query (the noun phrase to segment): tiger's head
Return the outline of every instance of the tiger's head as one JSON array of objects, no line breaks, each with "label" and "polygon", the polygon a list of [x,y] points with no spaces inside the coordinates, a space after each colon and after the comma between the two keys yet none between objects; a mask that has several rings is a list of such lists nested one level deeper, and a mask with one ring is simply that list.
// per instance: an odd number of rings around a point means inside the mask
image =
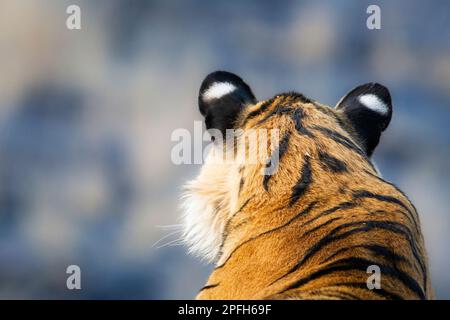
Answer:
[{"label": "tiger's head", "polygon": [[[274,225],[284,211],[299,210],[303,203],[324,202],[337,195],[343,198],[355,183],[364,183],[366,175],[377,175],[376,171],[370,159],[383,131],[387,128],[392,116],[391,98],[388,89],[377,83],[369,83],[356,87],[343,97],[334,108],[323,105],[296,92],[282,93],[264,101],[258,101],[250,88],[239,76],[223,71],[218,71],[208,75],[201,85],[198,100],[199,108],[208,130],[215,132],[214,137],[221,135],[224,139],[216,139],[197,178],[187,184],[183,200],[183,213],[184,238],[191,252],[219,264],[244,234],[248,237],[267,229],[267,225]],[[248,139],[256,129],[258,139],[252,144]],[[249,161],[255,153],[263,154],[259,161]],[[230,129],[237,133],[231,139],[227,133]],[[231,151],[231,156],[223,160],[225,154],[224,150]],[[266,132],[266,144],[261,137],[260,132]]]}]

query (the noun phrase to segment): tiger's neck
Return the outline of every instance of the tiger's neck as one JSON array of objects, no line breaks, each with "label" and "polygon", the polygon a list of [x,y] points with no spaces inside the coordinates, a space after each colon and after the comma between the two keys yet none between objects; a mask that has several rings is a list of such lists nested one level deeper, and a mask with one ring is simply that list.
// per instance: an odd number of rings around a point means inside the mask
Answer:
[{"label": "tiger's neck", "polygon": [[[290,195],[277,195],[275,200],[242,194],[238,208],[225,225],[218,260],[205,288],[200,292],[198,298],[205,299],[258,299],[265,298],[283,290],[291,282],[279,281],[289,279],[295,273],[296,279],[307,276],[328,262],[328,251],[316,252],[311,251],[314,246],[343,223],[353,225],[357,229],[365,226],[364,222],[381,219],[395,224],[404,218],[396,214],[391,215],[386,212],[398,210],[396,203],[374,201],[370,194],[361,193],[360,187],[388,197],[379,199],[387,199],[391,196],[400,197],[409,208],[409,201],[403,198],[394,187],[384,182],[371,173],[358,179],[353,176],[353,180],[323,181],[314,185],[293,205],[289,207]],[[342,247],[354,245],[355,238],[364,243],[364,235],[355,232],[355,237],[344,238],[338,245]],[[376,244],[377,239],[371,239],[371,244]],[[381,238],[379,245],[386,245]],[[326,186],[327,190],[322,190],[322,186]]]}]

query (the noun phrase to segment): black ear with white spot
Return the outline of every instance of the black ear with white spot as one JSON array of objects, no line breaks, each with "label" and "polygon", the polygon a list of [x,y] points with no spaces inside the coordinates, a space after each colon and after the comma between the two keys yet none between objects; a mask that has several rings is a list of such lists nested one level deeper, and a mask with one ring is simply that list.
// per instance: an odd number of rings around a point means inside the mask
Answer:
[{"label": "black ear with white spot", "polygon": [[234,74],[223,71],[217,71],[208,75],[202,83],[200,88],[198,100],[200,112],[205,118],[206,129],[219,129],[224,135],[226,130],[234,128],[235,123],[240,113],[246,105],[256,103],[256,100],[250,88],[241,78]]},{"label": "black ear with white spot", "polygon": [[390,94],[387,88],[380,84],[376,83],[369,83],[357,87],[344,96],[337,105],[336,109],[341,110],[349,119],[359,137],[368,156],[371,156],[375,148],[378,144],[381,134],[388,126],[392,116],[392,103]]}]

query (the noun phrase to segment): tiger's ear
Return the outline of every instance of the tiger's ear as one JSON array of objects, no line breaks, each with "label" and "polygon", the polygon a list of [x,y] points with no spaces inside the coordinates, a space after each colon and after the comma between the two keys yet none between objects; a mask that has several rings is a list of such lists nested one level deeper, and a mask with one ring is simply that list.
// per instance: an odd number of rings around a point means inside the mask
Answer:
[{"label": "tiger's ear", "polygon": [[223,71],[217,71],[208,75],[201,84],[198,100],[199,108],[201,113],[205,118],[206,129],[219,129],[224,136],[226,129],[232,129],[240,113],[246,105],[256,103],[256,99],[250,88],[241,78],[234,74]]},{"label": "tiger's ear", "polygon": [[386,129],[390,122],[392,115],[392,103],[390,94],[387,88],[380,84],[376,83],[369,83],[356,87],[341,99],[336,106],[336,109],[341,111],[346,115],[359,137],[368,156],[371,156],[379,141],[382,132]]}]

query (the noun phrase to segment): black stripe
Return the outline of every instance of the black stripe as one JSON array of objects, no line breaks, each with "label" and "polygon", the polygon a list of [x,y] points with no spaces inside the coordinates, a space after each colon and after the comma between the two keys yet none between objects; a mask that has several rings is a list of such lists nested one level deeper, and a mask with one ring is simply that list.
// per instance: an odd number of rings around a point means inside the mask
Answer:
[{"label": "black stripe", "polygon": [[216,283],[218,284],[206,285],[199,290],[199,292],[203,291],[204,290],[214,288],[218,286],[219,286],[220,283]]},{"label": "black stripe", "polygon": [[[279,164],[283,156],[287,150],[289,145],[289,141],[291,134],[290,132],[286,132],[279,144],[278,146],[273,152],[266,164],[263,181],[263,186],[266,191],[268,191],[268,184],[271,177],[273,176],[274,172],[271,172],[275,169],[274,168],[270,168],[274,165],[277,169],[279,166]],[[276,162],[275,164],[273,163]]]},{"label": "black stripe", "polygon": [[347,258],[336,261],[325,268],[317,271],[305,278],[296,281],[285,289],[282,291],[284,292],[291,289],[298,288],[311,281],[335,272],[357,270],[366,272],[369,265],[378,265],[380,268],[383,275],[388,275],[401,281],[409,289],[422,299],[426,299],[424,292],[420,286],[411,276],[399,269],[384,265],[381,265],[377,262],[362,258],[351,257],[353,258]]},{"label": "black stripe", "polygon": [[369,290],[366,283],[352,282],[343,282],[341,283],[334,283],[333,286],[341,286],[354,289],[359,289],[368,290],[371,292],[370,293],[378,295],[386,299],[395,300],[402,300],[403,298],[398,295],[382,289]]},{"label": "black stripe", "polygon": [[[335,293],[325,293],[327,292],[317,293],[318,292],[311,294],[309,291],[307,295],[315,297],[314,298],[314,300],[327,300],[329,301],[334,299],[341,300],[345,300],[344,296],[339,294],[340,293],[333,292]],[[305,300],[307,300],[307,298],[305,298],[301,297]],[[309,299],[311,299],[310,297]]]},{"label": "black stripe", "polygon": [[[411,223],[415,225],[416,230],[420,235],[421,233],[420,223],[418,223],[419,218],[418,217],[416,208],[405,193],[404,193],[394,184],[385,180],[377,175],[367,170],[365,170],[366,173],[380,181],[385,183],[389,185],[395,189],[398,192],[406,199],[413,209],[413,213],[408,210],[408,212],[410,216],[406,216]],[[427,292],[427,288],[426,284],[427,280],[427,275],[428,274],[424,273],[424,282],[425,292]],[[410,215],[413,219],[411,221]]]},{"label": "black stripe", "polygon": [[302,235],[305,236],[306,236],[322,228],[323,227],[328,225],[332,223],[337,220],[338,220],[342,219],[340,217],[336,217],[334,218],[328,219],[327,221],[307,231]]},{"label": "black stripe", "polygon": [[417,212],[417,211],[414,205],[410,200],[407,195],[400,190],[395,184],[385,180],[382,178],[371,172],[367,170],[365,170],[366,173],[379,180],[380,181],[385,183],[391,186],[405,198],[407,199],[410,205],[411,205],[415,212]]},{"label": "black stripe", "polygon": [[356,295],[346,292],[341,292],[337,291],[336,293],[336,297],[341,297],[341,299],[349,300],[353,299],[354,300],[361,300],[361,298]]},{"label": "black stripe", "polygon": [[310,295],[317,295],[345,300],[349,300],[351,299],[356,300],[360,300],[361,298],[355,295],[351,294],[350,293],[336,290],[326,289],[322,289],[318,290],[310,291],[305,292]]},{"label": "black stripe", "polygon": [[397,263],[399,262],[404,263],[410,267],[411,267],[411,263],[403,256],[393,251],[389,248],[384,246],[375,244],[371,245],[367,245],[362,246],[369,250],[376,255],[384,257],[389,262],[396,267]]},{"label": "black stripe", "polygon": [[382,288],[381,289],[369,290],[366,283],[350,282],[348,283],[340,283],[335,285],[340,285],[345,286],[351,288],[361,289],[370,291],[370,293],[378,295],[386,299],[393,300],[402,300],[404,299],[400,296],[396,294],[386,290]]},{"label": "black stripe", "polygon": [[310,185],[312,181],[312,172],[311,168],[310,157],[306,155],[304,157],[304,163],[302,167],[300,177],[299,179],[292,189],[292,192],[289,204],[289,207],[292,207],[304,193],[308,190]]},{"label": "black stripe", "polygon": [[348,172],[348,169],[346,164],[342,161],[338,159],[323,151],[319,151],[318,156],[319,154],[319,159],[321,164],[324,169],[331,172],[336,173]]},{"label": "black stripe", "polygon": [[245,125],[250,119],[254,118],[262,113],[267,110],[267,109],[274,101],[274,99],[270,99],[263,103],[261,105],[259,108],[249,113],[245,119],[243,125]]},{"label": "black stripe", "polygon": [[233,250],[227,258],[221,265],[216,267],[215,269],[217,269],[222,268],[237,250],[247,243],[259,238],[265,235],[273,233],[283,228],[288,226],[295,221],[305,215],[313,209],[317,203],[317,201],[310,203],[307,207],[298,214],[292,218],[290,219],[285,223],[275,228],[254,236],[238,245],[237,247],[233,249]]},{"label": "black stripe", "polygon": [[283,96],[286,98],[291,98],[295,100],[298,100],[303,103],[314,103],[314,101],[308,98],[302,94],[294,91],[290,91],[288,92],[284,92],[278,95],[279,96]]},{"label": "black stripe", "polygon": [[336,112],[331,108],[326,106],[322,106],[317,104],[313,104],[316,108],[318,110],[322,113],[333,118],[341,128],[347,132],[351,132],[352,129],[351,128],[348,123],[344,122],[342,118],[336,114]]},{"label": "black stripe", "polygon": [[[309,234],[318,230],[325,226],[330,224],[335,221],[341,219],[341,217],[334,217],[336,218],[332,218],[321,224],[307,231],[303,234],[303,237],[309,235]],[[312,220],[316,220],[317,219],[313,219],[302,225],[304,226],[309,225]],[[384,211],[382,211],[383,216],[385,216],[386,215]],[[375,214],[371,212],[370,212],[371,215]],[[318,218],[317,216],[316,218]]]},{"label": "black stripe", "polygon": [[270,118],[276,115],[281,115],[290,114],[291,119],[294,123],[296,131],[301,135],[305,135],[311,137],[315,137],[307,128],[302,125],[302,121],[304,117],[304,113],[303,109],[299,108],[294,108],[287,106],[282,105],[276,107],[270,112],[262,119],[257,122],[255,126],[262,124]]},{"label": "black stripe", "polygon": [[243,210],[243,208],[245,208],[249,202],[253,197],[251,197],[247,199],[240,207],[230,218],[229,220],[231,220],[235,215]]},{"label": "black stripe", "polygon": [[426,298],[424,291],[417,281],[413,278],[407,273],[401,270],[394,265],[394,267],[387,265],[381,265],[375,262],[362,258],[357,258],[353,257],[336,261],[334,264],[344,263],[344,265],[348,263],[350,267],[358,266],[361,271],[366,271],[369,265],[377,265],[380,267],[382,275],[386,275],[386,274],[399,280],[407,287],[417,295],[420,299],[425,300]]},{"label": "black stripe", "polygon": [[255,126],[261,125],[263,123],[273,116],[278,115],[282,115],[291,113],[294,109],[290,107],[282,105],[280,105],[276,107],[271,111],[262,119],[257,122]]},{"label": "black stripe", "polygon": [[411,267],[411,263],[404,257],[394,252],[390,249],[386,247],[380,245],[374,244],[368,244],[364,245],[356,245],[340,249],[320,262],[324,263],[328,262],[342,253],[353,249],[360,248],[368,250],[377,255],[383,256],[386,259],[395,265],[395,263],[400,262],[404,263],[410,267]]},{"label": "black stripe", "polygon": [[221,244],[219,250],[218,259],[223,253],[223,247],[227,238],[229,233],[228,229],[231,222],[234,217],[245,208],[250,201],[253,197],[251,197],[247,199],[241,206],[227,221],[225,225]]},{"label": "black stripe", "polygon": [[[393,300],[402,300],[403,298],[396,294],[382,288],[380,289],[370,290],[371,293],[374,294],[378,295],[386,299]],[[335,285],[340,285],[352,288],[357,288],[367,290],[369,290],[366,283],[363,283],[351,282],[349,283],[345,283],[337,284]]]},{"label": "black stripe", "polygon": [[304,116],[304,112],[303,109],[299,108],[296,108],[291,114],[291,118],[295,125],[295,128],[298,133],[302,135],[305,135],[309,137],[314,137],[314,135],[307,129],[303,126],[302,121]]},{"label": "black stripe", "polygon": [[[413,209],[414,215],[417,215],[417,210],[416,208],[407,195],[401,190],[393,183],[385,180],[377,175],[367,170],[364,170],[366,173],[375,178],[381,182],[385,183],[391,186],[392,187],[405,198]],[[420,228],[420,224],[417,224],[416,226],[418,233],[421,233]],[[418,221],[418,217],[416,217],[415,221]]]},{"label": "black stripe", "polygon": [[265,122],[270,118],[276,115],[281,115],[290,114],[291,119],[294,123],[296,131],[301,135],[305,135],[311,137],[315,137],[312,133],[302,125],[302,120],[304,116],[304,111],[300,108],[293,108],[285,105],[277,106],[271,111],[262,119],[257,122],[255,126],[260,125]]},{"label": "black stripe", "polygon": [[410,210],[403,202],[396,198],[391,196],[375,194],[369,191],[365,190],[357,190],[353,192],[353,197],[357,199],[368,198],[379,200],[379,201],[393,203],[398,205],[407,211],[408,214],[407,217],[416,229],[418,225],[418,221],[417,221],[415,216]]},{"label": "black stripe", "polygon": [[362,158],[366,160],[366,161],[375,172],[376,170],[365,152],[358,146],[352,141],[348,138],[337,132],[324,127],[318,126],[312,126],[312,128],[321,132],[336,142],[355,152],[361,156]]},{"label": "black stripe", "polygon": [[337,211],[352,208],[356,206],[356,203],[352,202],[343,202],[334,207],[323,212],[319,214],[310,220],[305,223],[304,226],[306,226],[310,224],[320,218],[331,214]]},{"label": "black stripe", "polygon": [[238,197],[240,194],[245,181],[243,177],[241,177],[239,185],[238,193]]},{"label": "black stripe", "polygon": [[368,160],[367,156],[364,151],[348,138],[344,136],[336,131],[324,127],[318,126],[313,126],[312,128],[321,132],[338,143],[356,152]]},{"label": "black stripe", "polygon": [[[422,270],[422,274],[426,274],[423,261],[420,259],[416,245],[410,232],[406,227],[398,223],[389,221],[375,221],[362,221],[347,223],[336,227],[332,231],[322,238],[311,247],[310,247],[301,260],[297,263],[285,274],[274,281],[273,283],[283,278],[296,271],[308,260],[324,247],[333,242],[344,239],[357,233],[366,232],[376,229],[381,229],[390,231],[404,236],[408,241],[414,256]],[[335,235],[344,228],[362,225],[362,227],[349,230],[341,234]]]}]

